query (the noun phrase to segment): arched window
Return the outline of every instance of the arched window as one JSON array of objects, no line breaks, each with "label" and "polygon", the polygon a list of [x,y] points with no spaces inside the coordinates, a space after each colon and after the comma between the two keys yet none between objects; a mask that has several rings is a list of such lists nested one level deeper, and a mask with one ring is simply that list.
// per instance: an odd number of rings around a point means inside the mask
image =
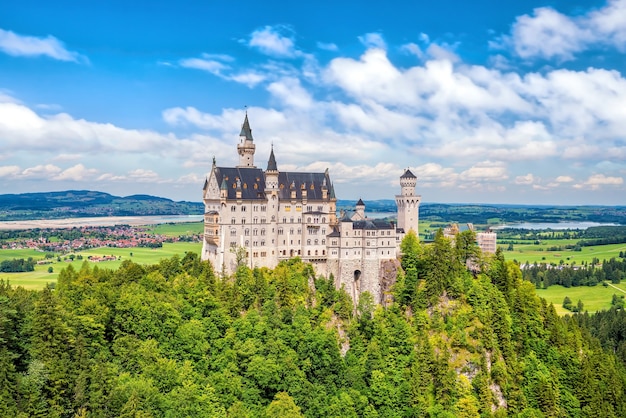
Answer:
[{"label": "arched window", "polygon": [[309,238],[307,241],[307,245],[311,245],[311,241]]},{"label": "arched window", "polygon": [[250,232],[249,234],[249,229],[246,228],[244,232],[245,237],[246,236],[249,236]]}]

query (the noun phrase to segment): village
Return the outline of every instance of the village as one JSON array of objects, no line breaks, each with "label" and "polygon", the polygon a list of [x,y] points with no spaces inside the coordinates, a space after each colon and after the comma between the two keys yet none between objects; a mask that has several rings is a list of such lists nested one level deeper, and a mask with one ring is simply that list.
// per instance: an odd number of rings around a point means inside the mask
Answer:
[{"label": "village", "polygon": [[119,225],[117,226],[96,226],[76,227],[69,229],[58,229],[54,228],[34,230],[5,232],[0,234],[0,249],[32,249],[46,253],[58,253],[65,254],[88,249],[104,247],[121,248],[132,248],[136,247],[159,248],[166,242],[189,241],[200,241],[200,236],[169,236],[151,233],[144,227]]}]

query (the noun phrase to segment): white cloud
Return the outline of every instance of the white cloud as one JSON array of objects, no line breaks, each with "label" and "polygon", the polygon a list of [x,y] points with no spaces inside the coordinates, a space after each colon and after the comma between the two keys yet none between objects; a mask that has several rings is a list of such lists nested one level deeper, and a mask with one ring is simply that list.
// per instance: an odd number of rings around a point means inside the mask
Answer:
[{"label": "white cloud", "polygon": [[555,182],[560,183],[569,183],[574,181],[574,179],[570,176],[565,176],[561,175],[563,176],[558,176],[555,180]]},{"label": "white cloud", "polygon": [[425,55],[421,48],[418,45],[414,43],[408,43],[401,46],[400,50],[408,54],[413,55],[419,58],[419,59],[423,59]]},{"label": "white cloud", "polygon": [[380,33],[368,33],[358,37],[359,41],[365,46],[369,49],[372,48],[383,49],[384,51],[387,47],[386,43]]},{"label": "white cloud", "polygon": [[223,70],[231,68],[230,67],[217,60],[204,59],[200,58],[188,58],[180,61],[180,65],[185,68],[191,68],[206,71],[215,75],[219,75]]},{"label": "white cloud", "polygon": [[18,177],[18,176],[21,171],[20,167],[15,165],[10,165],[12,166],[0,166],[0,178],[14,178]]},{"label": "white cloud", "polygon": [[76,52],[67,50],[61,42],[53,36],[49,36],[42,38],[17,34],[11,31],[0,29],[0,50],[9,55],[30,57],[39,56],[47,56],[56,60],[78,62],[84,62],[88,60]]},{"label": "white cloud", "polygon": [[18,177],[25,179],[48,180],[58,175],[63,170],[59,167],[51,164],[44,165],[39,165],[25,169],[20,173],[19,172]]},{"label": "white cloud", "polygon": [[526,59],[540,58],[547,59],[572,60],[576,54],[594,45],[610,45],[621,51],[626,50],[626,0],[609,0],[605,7],[580,16],[568,16],[548,7],[544,7],[535,9],[532,16],[524,15],[517,18],[512,28],[511,36],[504,36],[497,42],[491,45],[501,48],[511,45],[517,55]]},{"label": "white cloud", "polygon": [[85,181],[92,178],[97,174],[98,170],[94,169],[88,169],[82,164],[78,164],[66,169],[61,172],[52,178],[52,180],[62,180],[81,181]]},{"label": "white cloud", "polygon": [[286,32],[292,32],[285,26],[265,26],[264,28],[256,30],[252,33],[248,42],[248,45],[257,49],[264,54],[279,57],[293,57],[297,55],[293,38],[289,35],[285,35]]},{"label": "white cloud", "polygon": [[317,42],[316,46],[320,49],[328,51],[338,51],[338,47],[337,45],[333,43],[329,43]]},{"label": "white cloud", "polygon": [[508,178],[506,166],[498,162],[485,161],[477,164],[464,171],[460,174],[460,178],[472,181],[489,182],[502,180]]},{"label": "white cloud", "polygon": [[573,188],[596,190],[600,189],[603,186],[621,186],[624,182],[623,178],[619,177],[607,176],[603,174],[592,174],[587,180],[582,183],[575,184]]},{"label": "white cloud", "polygon": [[528,174],[521,176],[517,176],[515,179],[515,184],[522,185],[530,185],[539,180],[537,179],[536,179],[532,173],[528,173]]},{"label": "white cloud", "polygon": [[310,108],[312,105],[312,99],[309,94],[301,85],[299,80],[295,78],[285,78],[272,83],[268,86],[268,90],[272,95],[274,97],[280,100],[282,104],[299,108]]}]

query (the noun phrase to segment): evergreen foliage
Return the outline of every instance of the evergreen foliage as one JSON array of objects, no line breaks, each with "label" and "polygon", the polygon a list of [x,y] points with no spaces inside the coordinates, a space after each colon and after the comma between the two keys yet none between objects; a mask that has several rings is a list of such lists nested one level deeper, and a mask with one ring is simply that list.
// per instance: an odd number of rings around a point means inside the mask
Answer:
[{"label": "evergreen foliage", "polygon": [[[55,290],[29,291],[0,282],[0,416],[107,417],[447,417],[531,416],[626,417],[623,310],[616,308],[603,316],[558,317],[553,307],[536,296],[533,284],[523,280],[518,267],[500,256],[482,259],[469,238],[453,244],[438,233],[432,245],[423,246],[410,234],[402,245],[402,271],[394,288],[394,301],[386,307],[374,305],[371,295],[364,293],[355,308],[346,292],[336,289],[332,278],[315,277],[312,267],[296,258],[279,264],[275,269],[239,267],[232,277],[217,276],[211,265],[191,253],[146,267],[126,260],[116,272],[84,264],[79,271],[70,266],[61,272]],[[480,271],[466,269],[469,264],[484,266]]]}]

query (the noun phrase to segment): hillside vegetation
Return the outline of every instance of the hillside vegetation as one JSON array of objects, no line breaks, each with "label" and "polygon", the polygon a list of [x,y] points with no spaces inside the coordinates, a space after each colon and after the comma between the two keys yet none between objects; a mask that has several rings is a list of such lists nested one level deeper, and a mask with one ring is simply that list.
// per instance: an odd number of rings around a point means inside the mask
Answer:
[{"label": "hillside vegetation", "polygon": [[192,253],[164,260],[153,266],[142,266],[126,259],[117,270],[107,270],[85,264],[78,270],[70,266],[59,275],[56,290],[29,291],[2,284],[0,294],[0,416],[37,417],[459,417],[497,416],[552,417],[626,417],[625,366],[590,335],[585,322],[561,317],[536,295],[532,284],[522,280],[519,268],[499,255],[482,263],[481,273],[472,274],[464,266],[479,253],[469,232],[460,234],[454,246],[439,233],[432,246],[422,247],[412,234],[403,243],[402,271],[386,306],[373,306],[371,295],[364,293],[355,308],[344,290],[336,290],[332,279],[316,278],[311,266],[294,259],[279,264],[275,269],[249,269],[243,263],[232,277],[219,277],[209,263],[202,262]]},{"label": "hillside vegetation", "polygon": [[6,194],[0,195],[0,221],[39,219],[52,219],[78,217],[103,216],[135,216],[203,214],[203,204],[199,202],[175,202],[169,199],[146,195],[136,195],[124,197],[113,196],[107,193],[83,190],[79,191],[71,191],[33,193],[13,194]]}]

